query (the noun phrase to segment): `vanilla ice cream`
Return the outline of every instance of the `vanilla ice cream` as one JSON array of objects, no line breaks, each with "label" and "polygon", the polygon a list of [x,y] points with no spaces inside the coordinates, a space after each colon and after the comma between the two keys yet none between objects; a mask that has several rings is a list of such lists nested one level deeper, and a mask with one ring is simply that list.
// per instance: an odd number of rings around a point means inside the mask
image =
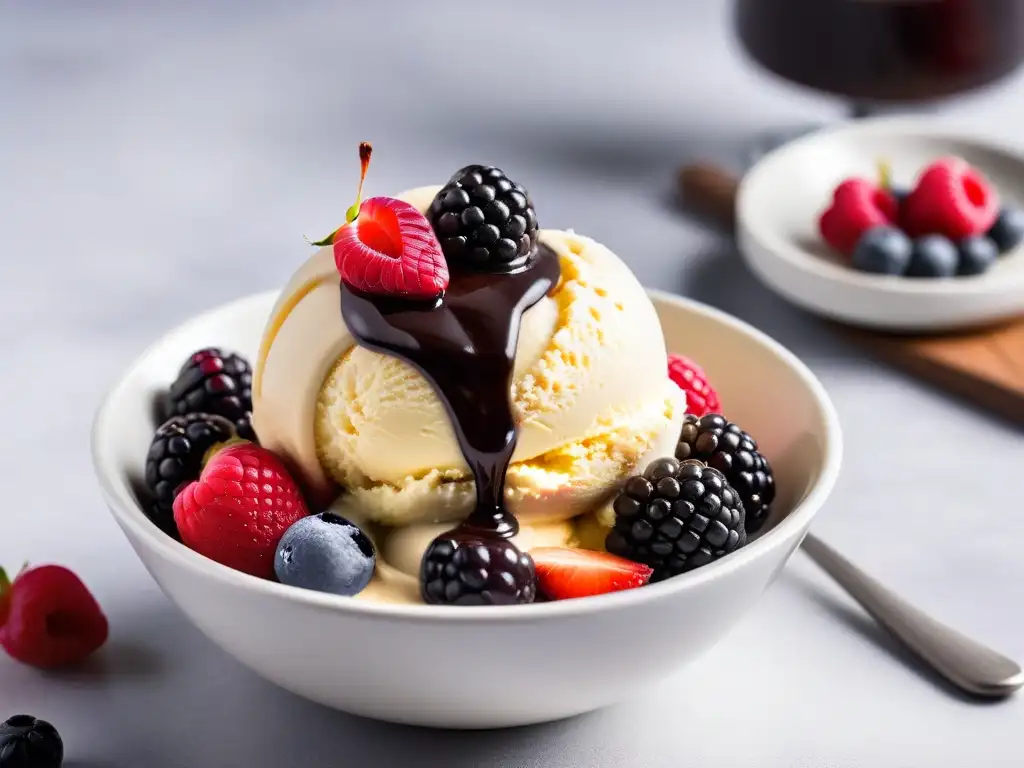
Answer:
[{"label": "vanilla ice cream", "polygon": [[[330,248],[322,248],[303,265],[282,292],[266,330],[253,384],[254,424],[263,445],[284,458],[316,498],[327,498],[344,489],[332,505],[338,513],[395,529],[377,539],[383,561],[402,573],[415,574],[422,551],[433,537],[472,510],[473,482],[444,406],[429,383],[406,362],[359,347],[342,320],[340,283]],[[685,407],[685,395],[667,377],[665,341],[653,305],[631,271],[607,247],[572,232],[542,230],[539,239],[559,256],[562,278],[554,290],[524,314],[516,353],[511,398],[518,429],[516,448],[506,476],[506,503],[522,524],[521,546],[568,545],[575,537],[570,518],[604,508],[625,477],[641,468],[648,457],[673,453]],[[423,187],[399,196],[425,212],[438,187]]]}]

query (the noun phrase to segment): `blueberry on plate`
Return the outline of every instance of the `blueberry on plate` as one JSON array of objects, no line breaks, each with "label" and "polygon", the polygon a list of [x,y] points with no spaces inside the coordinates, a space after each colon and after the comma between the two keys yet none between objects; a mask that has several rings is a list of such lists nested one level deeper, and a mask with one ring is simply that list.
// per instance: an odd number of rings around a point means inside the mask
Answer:
[{"label": "blueberry on plate", "polygon": [[956,274],[960,259],[959,253],[955,244],[949,239],[941,235],[927,235],[916,239],[913,243],[913,250],[909,266],[905,274],[909,277],[936,278],[952,277]]},{"label": "blueberry on plate", "polygon": [[373,543],[361,529],[346,519],[330,511],[318,515],[301,518],[286,531],[277,548],[274,564],[275,573],[280,583],[301,588],[347,596],[358,594],[368,585],[374,573],[376,558]]},{"label": "blueberry on plate", "polygon": [[994,242],[999,252],[1004,253],[1018,246],[1024,239],[1024,210],[1013,208],[1002,208],[995,222],[987,234]]},{"label": "blueberry on plate", "polygon": [[976,236],[963,239],[958,243],[959,257],[958,274],[965,276],[978,275],[984,273],[997,261],[999,254],[997,246],[991,238],[984,236]]},{"label": "blueberry on plate", "polygon": [[903,275],[911,259],[912,243],[905,233],[895,227],[876,227],[866,231],[859,240],[852,254],[852,266],[858,270],[871,273],[889,275]]}]

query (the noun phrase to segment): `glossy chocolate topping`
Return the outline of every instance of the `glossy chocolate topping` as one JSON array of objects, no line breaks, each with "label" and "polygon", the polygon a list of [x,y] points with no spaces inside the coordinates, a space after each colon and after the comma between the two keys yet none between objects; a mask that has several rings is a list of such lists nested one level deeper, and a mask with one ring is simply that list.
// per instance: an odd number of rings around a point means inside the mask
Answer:
[{"label": "glossy chocolate topping", "polygon": [[476,507],[463,526],[493,536],[510,537],[518,533],[518,523],[504,505],[505,474],[516,445],[517,432],[510,399],[511,381],[522,315],[557,285],[560,274],[558,255],[542,245],[521,269],[510,273],[452,272],[448,290],[440,300],[430,305],[357,292],[342,283],[341,306],[344,321],[357,341],[366,348],[403,359],[422,373],[435,389],[448,412],[461,450],[473,474],[476,488]]}]

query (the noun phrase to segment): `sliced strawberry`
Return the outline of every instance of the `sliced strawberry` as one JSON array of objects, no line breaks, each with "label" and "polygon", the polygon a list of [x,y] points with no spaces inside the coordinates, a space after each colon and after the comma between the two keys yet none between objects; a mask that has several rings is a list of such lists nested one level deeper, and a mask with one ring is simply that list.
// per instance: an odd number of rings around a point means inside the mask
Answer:
[{"label": "sliced strawberry", "polygon": [[653,572],[651,568],[643,564],[607,553],[573,548],[545,547],[531,550],[529,554],[534,560],[539,588],[547,597],[557,600],[590,596],[639,587],[647,584]]},{"label": "sliced strawberry", "polygon": [[368,293],[415,299],[432,299],[442,295],[449,283],[449,270],[440,245],[429,222],[415,207],[403,201],[387,197],[373,197],[363,202],[354,221],[338,230],[334,235],[333,246],[336,265],[342,278],[349,287]]}]

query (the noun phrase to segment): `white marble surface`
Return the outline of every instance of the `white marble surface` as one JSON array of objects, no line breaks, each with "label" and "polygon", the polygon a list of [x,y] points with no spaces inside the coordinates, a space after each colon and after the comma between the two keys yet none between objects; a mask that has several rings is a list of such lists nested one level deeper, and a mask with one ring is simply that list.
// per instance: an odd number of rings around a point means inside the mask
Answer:
[{"label": "white marble surface", "polygon": [[[755,283],[725,241],[666,205],[676,164],[695,155],[730,156],[755,130],[836,115],[833,106],[768,81],[744,62],[728,40],[726,6],[709,0],[624,4],[519,0],[515,3],[198,2],[12,2],[0,4],[0,216],[5,246],[0,261],[1,348],[0,563],[59,561],[77,569],[92,586],[113,622],[110,646],[89,668],[69,675],[43,675],[0,658],[0,715],[26,710],[52,720],[66,736],[70,766],[135,768],[370,765],[833,768],[1019,766],[1024,702],[983,705],[965,702],[921,673],[799,554],[753,615],[706,658],[636,701],[566,723],[502,733],[437,733],[361,721],[303,702],[258,679],[212,646],[162,597],[103,508],[91,476],[87,438],[93,407],[118,371],[157,334],[197,311],[238,295],[280,284],[306,252],[302,239],[335,225],[351,198],[357,140],[372,139],[376,146],[371,188],[383,192],[440,180],[468,161],[502,164],[532,189],[546,224],[583,230],[621,252],[646,284],[698,297],[750,320],[792,348],[823,378],[845,423],[847,465],[816,530],[923,608],[1017,657],[1024,657],[1024,516],[1016,483],[1024,458],[1021,433],[872,363]],[[948,118],[1015,139],[1024,120],[1024,78],[948,108]],[[635,649],[610,649],[609,664],[644,650],[641,632]]]}]

